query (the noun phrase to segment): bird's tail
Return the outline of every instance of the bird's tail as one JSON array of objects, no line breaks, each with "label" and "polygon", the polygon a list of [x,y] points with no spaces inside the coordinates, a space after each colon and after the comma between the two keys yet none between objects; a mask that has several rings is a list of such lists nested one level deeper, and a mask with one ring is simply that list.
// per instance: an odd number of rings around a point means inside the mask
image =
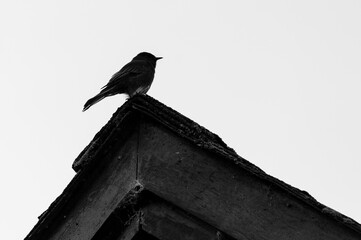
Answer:
[{"label": "bird's tail", "polygon": [[107,95],[103,93],[100,93],[98,94],[94,97],[88,100],[85,104],[83,109],[83,113],[85,111],[93,105],[103,99],[108,96],[109,95]]}]

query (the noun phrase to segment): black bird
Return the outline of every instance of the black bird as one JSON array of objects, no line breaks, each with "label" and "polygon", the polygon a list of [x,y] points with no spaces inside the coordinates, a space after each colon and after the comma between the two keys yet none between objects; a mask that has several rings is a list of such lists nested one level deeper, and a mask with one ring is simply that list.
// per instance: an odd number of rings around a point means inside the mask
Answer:
[{"label": "black bird", "polygon": [[106,85],[102,88],[101,92],[94,97],[90,99],[86,102],[84,106],[83,111],[87,110],[90,107],[104,98],[112,95],[126,93],[130,98],[137,94],[146,94],[150,87],[153,81],[154,77],[156,64],[157,60],[162,59],[162,57],[156,57],[150,53],[142,52],[133,58],[132,61],[127,64],[116,73],[112,77]]}]

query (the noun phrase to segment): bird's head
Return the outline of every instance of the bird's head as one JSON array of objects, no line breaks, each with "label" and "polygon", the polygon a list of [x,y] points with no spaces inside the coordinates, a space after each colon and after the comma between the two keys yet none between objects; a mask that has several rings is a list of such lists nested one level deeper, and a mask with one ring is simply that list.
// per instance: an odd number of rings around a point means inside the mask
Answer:
[{"label": "bird's head", "polygon": [[132,59],[135,60],[145,60],[151,63],[155,68],[156,62],[156,61],[162,59],[162,57],[156,57],[152,54],[147,52],[142,52],[140,53]]}]

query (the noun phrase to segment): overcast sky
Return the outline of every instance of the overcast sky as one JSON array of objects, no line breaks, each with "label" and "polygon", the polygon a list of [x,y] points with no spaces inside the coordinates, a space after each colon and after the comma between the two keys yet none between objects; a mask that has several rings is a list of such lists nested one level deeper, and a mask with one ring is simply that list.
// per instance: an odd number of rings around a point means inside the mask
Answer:
[{"label": "overcast sky", "polygon": [[72,162],[124,101],[125,97],[120,95],[105,99],[83,113],[82,108],[86,100],[95,95],[114,73],[141,51],[147,51],[165,58],[158,62],[155,79],[148,94],[176,110],[217,134],[240,155],[259,167],[269,174],[309,193],[322,203],[356,220],[361,223],[361,160],[361,82],[361,1],[339,1],[266,1],[74,1],[5,1],[0,2],[0,35],[1,123],[0,178],[1,198],[0,239],[23,239],[36,223],[38,217],[62,191],[73,177]]}]

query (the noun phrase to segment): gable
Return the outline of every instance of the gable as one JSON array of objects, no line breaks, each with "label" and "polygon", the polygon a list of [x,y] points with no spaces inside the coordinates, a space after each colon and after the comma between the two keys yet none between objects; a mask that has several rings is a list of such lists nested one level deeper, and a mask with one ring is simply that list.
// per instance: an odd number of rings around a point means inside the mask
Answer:
[{"label": "gable", "polygon": [[[38,223],[26,239],[73,239],[77,236],[81,239],[100,239],[113,230],[116,225],[118,230],[108,239],[117,239],[128,234],[126,239],[140,238],[144,236],[163,239],[167,230],[164,226],[184,228],[189,225],[198,230],[205,229],[204,236],[220,234],[226,239],[360,239],[360,225],[351,219],[330,209],[318,202],[308,194],[264,173],[261,169],[239,156],[218,137],[182,115],[147,96],[136,96],[121,107],[76,159],[73,166],[77,173],[73,180],[59,197],[41,217]],[[143,200],[133,206],[127,199]],[[144,215],[149,217],[146,225]],[[144,197],[128,198],[135,195]],[[170,218],[175,221],[172,226]],[[124,218],[121,222],[115,220]]]}]

